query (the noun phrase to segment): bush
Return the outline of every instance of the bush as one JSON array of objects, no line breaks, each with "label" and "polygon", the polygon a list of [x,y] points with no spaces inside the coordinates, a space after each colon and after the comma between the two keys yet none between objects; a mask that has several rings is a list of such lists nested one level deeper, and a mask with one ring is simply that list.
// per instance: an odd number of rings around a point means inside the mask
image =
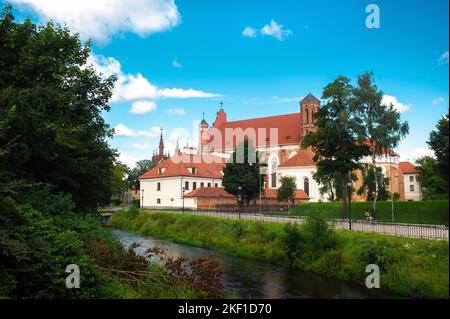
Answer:
[{"label": "bush", "polygon": [[297,259],[299,259],[302,254],[302,247],[305,241],[305,239],[298,226],[299,225],[288,223],[283,228],[283,233],[281,239],[287,262],[291,265],[295,263]]},{"label": "bush", "polygon": [[336,244],[336,235],[334,230],[320,214],[310,214],[307,218],[305,223],[303,227],[303,231],[305,240],[308,244],[309,248],[309,252],[314,256],[316,256],[328,249],[335,248]]}]

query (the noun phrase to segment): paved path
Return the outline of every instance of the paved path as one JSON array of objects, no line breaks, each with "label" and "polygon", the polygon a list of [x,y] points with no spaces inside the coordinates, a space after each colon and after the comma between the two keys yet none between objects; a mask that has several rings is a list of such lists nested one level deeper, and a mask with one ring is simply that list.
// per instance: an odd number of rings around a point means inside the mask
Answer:
[{"label": "paved path", "polygon": [[[415,224],[401,223],[379,222],[375,224],[371,224],[360,221],[352,221],[352,230],[357,231],[378,233],[383,234],[418,238],[422,238],[449,241],[449,229],[444,225],[433,225]],[[202,212],[196,211],[197,212],[187,211],[185,213],[231,219],[236,219],[271,222],[286,223],[293,223],[302,224],[306,220],[302,217],[293,217],[278,215],[272,215],[248,213],[242,213],[239,217],[239,213]],[[334,224],[335,228],[349,230],[349,222],[345,220],[334,220],[329,222],[330,224]]]}]

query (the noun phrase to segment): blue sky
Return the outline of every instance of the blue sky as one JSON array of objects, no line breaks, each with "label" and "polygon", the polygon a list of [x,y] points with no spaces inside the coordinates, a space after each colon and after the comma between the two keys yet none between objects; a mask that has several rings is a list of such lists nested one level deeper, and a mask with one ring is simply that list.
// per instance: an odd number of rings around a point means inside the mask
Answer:
[{"label": "blue sky", "polygon": [[[172,150],[177,139],[184,145],[187,139],[194,145],[193,122],[201,120],[203,111],[207,122],[213,122],[221,100],[230,120],[297,112],[299,98],[311,92],[319,98],[324,86],[340,74],[353,78],[367,70],[374,72],[378,85],[384,93],[402,112],[402,118],[410,123],[410,133],[398,148],[403,158],[412,160],[425,152],[427,136],[439,119],[448,109],[448,46],[449,28],[448,1],[440,0],[400,1],[323,0],[313,1],[225,1],[115,0],[115,6],[100,0],[57,1],[51,0],[10,0],[19,19],[30,16],[36,23],[52,19],[58,22],[65,22],[73,29],[80,32],[83,39],[94,38],[92,62],[105,73],[114,71],[120,73],[122,79],[111,105],[111,111],[103,115],[113,128],[118,126],[118,135],[110,143],[120,150],[122,160],[131,165],[134,161],[150,157],[158,142],[157,127],[164,126],[167,144]],[[364,9],[371,2],[380,7],[380,29],[368,29],[365,24],[367,14]]]}]

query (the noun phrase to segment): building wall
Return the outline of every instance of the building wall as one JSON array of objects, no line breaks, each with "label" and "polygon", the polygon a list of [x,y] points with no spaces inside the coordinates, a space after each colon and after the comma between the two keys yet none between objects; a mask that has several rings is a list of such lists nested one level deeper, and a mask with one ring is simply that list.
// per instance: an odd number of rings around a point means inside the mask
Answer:
[{"label": "building wall", "polygon": [[[145,179],[140,181],[140,187],[141,205],[150,208],[183,208],[183,194],[182,189],[187,181],[189,184],[189,189],[185,189],[185,195],[193,190],[193,183],[196,182],[196,186],[197,188],[201,187],[201,183],[204,183],[204,187],[207,187],[209,182],[213,188],[217,182],[217,188],[222,186],[222,179],[216,179],[196,177],[186,177],[179,176],[175,177],[166,177],[155,179]],[[193,198],[184,198],[184,208],[196,208],[196,203]],[[158,183],[160,183],[160,191],[158,191]]]},{"label": "building wall", "polygon": [[[405,200],[412,200],[416,201],[422,199],[421,188],[421,187],[420,183],[417,178],[417,174],[405,174],[403,175],[404,187],[405,193],[404,194]],[[415,189],[411,190],[411,188],[412,187]]]},{"label": "building wall", "polygon": [[313,179],[313,175],[316,170],[315,166],[308,167],[291,167],[287,168],[283,167],[278,168],[278,188],[281,184],[279,180],[282,176],[294,176],[296,179],[296,185],[297,189],[301,189],[305,191],[304,184],[305,178],[308,178],[309,182],[309,192],[310,202],[326,201],[327,199],[320,195],[318,183]]}]

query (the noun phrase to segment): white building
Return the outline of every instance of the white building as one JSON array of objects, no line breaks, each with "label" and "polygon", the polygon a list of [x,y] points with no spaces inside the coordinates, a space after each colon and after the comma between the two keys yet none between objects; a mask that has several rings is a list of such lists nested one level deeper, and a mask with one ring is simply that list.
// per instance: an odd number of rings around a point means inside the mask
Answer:
[{"label": "white building", "polygon": [[399,166],[403,174],[404,194],[405,200],[411,200],[416,201],[422,199],[422,194],[421,187],[420,183],[418,179],[418,175],[419,173],[415,165],[409,162],[399,162]]}]

